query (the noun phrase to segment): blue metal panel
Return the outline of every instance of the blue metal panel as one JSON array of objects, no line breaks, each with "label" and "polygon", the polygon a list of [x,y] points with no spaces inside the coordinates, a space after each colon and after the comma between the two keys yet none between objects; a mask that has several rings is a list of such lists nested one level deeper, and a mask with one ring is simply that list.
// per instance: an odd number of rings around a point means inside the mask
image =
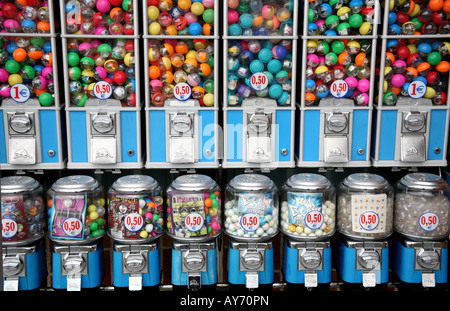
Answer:
[{"label": "blue metal panel", "polygon": [[243,140],[243,112],[240,110],[233,110],[227,112],[227,142],[225,142],[227,145],[227,152],[226,157],[227,161],[234,162],[242,162],[243,156],[242,152]]},{"label": "blue metal panel", "polygon": [[397,131],[397,110],[387,110],[382,112],[380,126],[379,149],[379,161],[391,161],[395,160],[395,150]]},{"label": "blue metal panel", "polygon": [[[353,113],[352,143],[351,154],[351,161],[365,161],[369,145],[368,144],[368,138],[369,110],[354,110]],[[363,150],[365,151],[361,154],[358,153],[359,150]]]},{"label": "blue metal panel", "polygon": [[[60,147],[58,144],[58,137],[57,133],[61,130],[57,128],[56,111],[54,110],[39,110],[40,126],[40,131],[42,158],[42,163],[53,163],[58,162]],[[53,150],[55,152],[54,156],[50,156],[48,153],[49,150]]]},{"label": "blue metal panel", "polygon": [[[444,150],[445,137],[446,131],[446,126],[447,110],[438,109],[440,110],[431,110],[430,117],[430,125],[429,134],[428,151],[427,160],[443,160]],[[442,151],[439,153],[435,153],[435,149],[439,148]]]},{"label": "blue metal panel", "polygon": [[3,115],[3,111],[0,110],[0,163],[7,163],[6,146],[6,135],[4,122]]},{"label": "blue metal panel", "polygon": [[320,125],[320,110],[306,110],[304,115],[303,136],[304,143],[303,144],[303,161],[319,161],[319,147]]},{"label": "blue metal panel", "polygon": [[[138,150],[138,143],[137,138],[138,128],[140,125],[137,121],[137,111],[120,111],[121,141],[121,152],[122,162],[137,162]],[[128,151],[133,149],[134,153],[130,155]]]},{"label": "blue metal panel", "polygon": [[70,137],[72,152],[72,162],[80,162],[87,163],[88,161],[87,141],[86,118],[86,111],[70,111],[70,125],[71,137]]},{"label": "blue metal panel", "polygon": [[[207,272],[200,272],[200,279],[201,285],[212,285],[216,284],[218,280],[217,269],[217,258],[216,249],[215,246],[212,250],[208,250],[206,256],[207,264]],[[182,265],[181,251],[176,250],[172,249],[172,257],[171,280],[171,284],[179,286],[188,286],[188,272],[181,272],[181,263]]]},{"label": "blue metal panel", "polygon": [[[229,247],[228,264],[228,279],[229,283],[234,284],[239,284],[241,285],[246,284],[246,271],[239,271],[239,261],[240,259],[239,250]],[[269,248],[271,249],[265,250],[264,271],[257,271],[259,284],[272,284],[274,281],[274,253],[273,248]]]},{"label": "blue metal panel", "polygon": [[[214,115],[215,117],[215,112],[211,110],[200,110],[199,113],[199,162],[211,162],[215,160],[214,155],[215,157],[214,149],[215,151],[215,125],[216,121]],[[210,150],[211,154],[206,156],[205,152],[206,150]]]},{"label": "blue metal panel", "polygon": [[150,162],[166,162],[166,141],[165,137],[166,133],[165,124],[165,111],[161,110],[156,111],[149,111],[150,141]]},{"label": "blue metal panel", "polygon": [[[292,111],[288,110],[280,110],[276,112],[276,122],[278,131],[276,137],[276,144],[277,148],[275,156],[275,161],[290,161],[291,155],[292,150],[291,149],[292,132],[293,134],[292,128],[291,115]],[[281,151],[284,149],[288,151],[284,156]]]}]

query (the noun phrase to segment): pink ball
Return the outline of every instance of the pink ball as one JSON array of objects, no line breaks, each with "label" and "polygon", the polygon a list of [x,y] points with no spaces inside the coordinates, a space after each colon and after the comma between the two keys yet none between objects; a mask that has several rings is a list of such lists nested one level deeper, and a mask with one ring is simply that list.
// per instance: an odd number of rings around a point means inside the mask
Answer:
[{"label": "pink ball", "polygon": [[228,24],[233,24],[237,23],[239,19],[239,15],[237,11],[233,10],[229,10],[228,13]]},{"label": "pink ball", "polygon": [[264,5],[262,8],[262,15],[264,19],[270,19],[274,16],[271,16],[270,10],[272,6],[270,5]]},{"label": "pink ball", "polygon": [[202,4],[207,8],[213,8],[214,6],[214,0],[202,0]]},{"label": "pink ball", "polygon": [[189,25],[198,21],[198,17],[194,14],[191,12],[186,12],[184,16],[188,25]]},{"label": "pink ball", "polygon": [[95,31],[95,35],[103,35],[107,34],[107,31],[105,27],[103,26],[98,26]]},{"label": "pink ball", "polygon": [[47,79],[51,78],[51,76],[53,73],[53,68],[51,67],[45,67],[42,71],[42,75],[45,79],[49,80]]},{"label": "pink ball", "polygon": [[96,4],[97,10],[100,12],[104,13],[108,12],[111,8],[111,5],[109,1],[107,0],[98,0]]},{"label": "pink ball", "polygon": [[358,86],[358,80],[354,77],[347,77],[344,81],[348,83],[349,88],[353,90],[354,89]]},{"label": "pink ball", "polygon": [[9,77],[9,74],[4,68],[0,68],[0,82],[7,82]]},{"label": "pink ball", "polygon": [[148,213],[145,213],[144,217],[145,215],[145,218],[151,219],[153,215],[151,212],[146,212]]},{"label": "pink ball", "polygon": [[370,87],[370,83],[368,79],[362,79],[358,82],[358,86],[357,87],[360,92],[365,93],[369,91]]},{"label": "pink ball", "polygon": [[10,96],[10,87],[6,87],[8,88],[0,89],[0,96],[5,98],[9,98]]},{"label": "pink ball", "polygon": [[315,54],[309,54],[307,57],[308,61],[308,65],[313,66],[314,66],[314,67],[318,65],[320,60],[319,61],[319,56],[318,56]]},{"label": "pink ball", "polygon": [[405,84],[406,80],[405,76],[401,74],[396,74],[391,78],[391,82],[392,86],[401,88]]},{"label": "pink ball", "polygon": [[98,66],[97,68],[96,66],[96,71],[99,76],[102,80],[106,78],[107,76],[107,72],[105,68],[100,66]]}]

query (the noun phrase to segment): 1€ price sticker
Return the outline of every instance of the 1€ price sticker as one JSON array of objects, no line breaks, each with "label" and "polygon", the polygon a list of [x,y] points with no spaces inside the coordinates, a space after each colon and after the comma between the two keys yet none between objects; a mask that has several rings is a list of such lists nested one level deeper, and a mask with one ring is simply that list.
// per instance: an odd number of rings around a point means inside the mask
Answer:
[{"label": "1\u20ac price sticker", "polygon": [[307,227],[313,230],[316,230],[320,228],[323,224],[324,218],[322,213],[318,211],[312,211],[308,213],[307,213],[305,217],[305,223]]},{"label": "1\u20ac price sticker", "polygon": [[252,88],[256,91],[260,91],[266,89],[268,85],[269,82],[267,77],[264,73],[260,72],[256,72],[258,73],[253,74],[250,79],[250,84]]},{"label": "1\u20ac price sticker", "polygon": [[191,213],[187,215],[185,219],[185,225],[188,230],[192,232],[197,232],[201,230],[203,226],[204,222],[204,220],[202,216],[198,213]]},{"label": "1\u20ac price sticker", "polygon": [[434,213],[430,212],[426,212],[419,217],[419,227],[426,231],[432,231],[436,230],[439,224],[439,217]]},{"label": "1\u20ac price sticker", "polygon": [[2,237],[6,239],[11,238],[15,236],[18,230],[18,228],[17,224],[14,220],[10,219],[2,219]]},{"label": "1\u20ac price sticker", "polygon": [[333,97],[337,98],[341,98],[347,95],[347,93],[349,89],[349,87],[346,81],[342,80],[337,80],[333,82],[330,88],[330,92]]},{"label": "1\u20ac price sticker", "polygon": [[362,214],[361,213],[360,220],[360,224],[363,229],[367,231],[371,231],[375,229],[378,226],[379,222],[379,218],[378,214],[372,211],[369,211]]},{"label": "1\u20ac price sticker", "polygon": [[94,86],[93,92],[95,96],[99,99],[104,100],[108,99],[112,96],[113,90],[111,84],[105,81],[98,81]]},{"label": "1\u20ac price sticker", "polygon": [[175,85],[173,92],[175,98],[180,101],[185,101],[189,99],[191,99],[190,98],[192,94],[192,90],[189,84],[185,83],[179,83]]},{"label": "1\u20ac price sticker", "polygon": [[24,84],[17,83],[19,84],[14,84],[10,89],[10,95],[13,100],[19,103],[23,103],[27,101],[30,98],[31,94],[30,89]]},{"label": "1\u20ac price sticker", "polygon": [[407,89],[408,95],[412,98],[416,99],[421,98],[425,95],[427,88],[424,82],[420,81],[414,81],[412,82],[411,82]]},{"label": "1\u20ac price sticker", "polygon": [[254,231],[258,229],[260,225],[259,216],[253,213],[247,213],[243,215],[242,216],[240,222],[241,227],[246,231],[250,232]]},{"label": "1\u20ac price sticker", "polygon": [[124,220],[124,225],[127,230],[131,232],[136,232],[141,230],[144,224],[144,222],[143,218],[140,214],[136,213],[131,213],[127,215]]},{"label": "1\u20ac price sticker", "polygon": [[67,218],[63,223],[62,227],[63,231],[67,236],[71,237],[75,237],[81,234],[83,227],[80,219],[74,218]]}]

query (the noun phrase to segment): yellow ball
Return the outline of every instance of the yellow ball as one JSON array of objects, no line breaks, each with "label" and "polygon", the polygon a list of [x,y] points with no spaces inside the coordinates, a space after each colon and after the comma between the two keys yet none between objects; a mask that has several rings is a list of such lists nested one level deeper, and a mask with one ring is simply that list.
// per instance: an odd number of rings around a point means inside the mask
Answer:
[{"label": "yellow ball", "polygon": [[152,21],[153,20],[157,20],[159,16],[159,12],[160,14],[158,7],[154,6],[149,6],[147,10],[148,19]]},{"label": "yellow ball", "polygon": [[12,85],[19,83],[23,83],[23,79],[20,75],[16,74],[11,74],[8,79],[8,82],[10,86],[14,86]]},{"label": "yellow ball", "polygon": [[159,35],[161,31],[161,25],[157,22],[152,22],[149,26],[149,31],[150,35]]},{"label": "yellow ball", "polygon": [[164,65],[166,69],[166,70],[170,70],[172,66],[172,64],[170,58],[166,57],[162,57],[162,60]]},{"label": "yellow ball", "polygon": [[185,58],[187,59],[191,58],[196,59],[196,53],[198,53],[194,50],[190,50],[190,52],[189,50],[187,54],[186,52]]},{"label": "yellow ball", "polygon": [[289,231],[292,232],[294,232],[296,227],[296,226],[291,224],[289,227]]},{"label": "yellow ball", "polygon": [[146,238],[148,237],[148,232],[144,230],[140,231],[140,237],[145,239]]},{"label": "yellow ball", "polygon": [[96,205],[92,204],[88,206],[88,211],[89,213],[94,212],[98,209],[97,208]]},{"label": "yellow ball", "polygon": [[202,3],[200,2],[196,2],[191,5],[191,12],[195,15],[199,16],[202,15],[205,9]]},{"label": "yellow ball", "polygon": [[204,95],[203,100],[204,105],[210,107],[214,105],[214,94],[210,93],[208,93]]},{"label": "yellow ball", "polygon": [[371,28],[371,24],[369,22],[366,22],[362,23],[359,29],[359,31],[361,35],[365,35],[369,32]]},{"label": "yellow ball", "polygon": [[99,214],[97,212],[93,211],[94,212],[90,212],[89,215],[90,219],[92,220],[96,220],[99,216]]},{"label": "yellow ball", "polygon": [[425,98],[430,99],[434,98],[436,96],[436,92],[433,88],[429,87],[427,87],[426,92],[424,96]]}]

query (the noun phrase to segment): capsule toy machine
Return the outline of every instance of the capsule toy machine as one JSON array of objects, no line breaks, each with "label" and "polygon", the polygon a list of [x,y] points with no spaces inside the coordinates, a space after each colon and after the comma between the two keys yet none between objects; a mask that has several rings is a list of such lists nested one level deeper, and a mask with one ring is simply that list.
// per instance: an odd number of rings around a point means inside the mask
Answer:
[{"label": "capsule toy machine", "polygon": [[174,1],[157,0],[153,1],[143,1],[144,23],[144,61],[146,65],[144,70],[146,131],[147,135],[146,168],[194,169],[199,168],[218,168],[221,156],[221,134],[218,117],[219,105],[219,56],[219,34],[218,25],[219,13],[217,0],[190,1],[182,0]]},{"label": "capsule toy machine", "polygon": [[116,180],[108,190],[108,215],[109,219],[107,233],[114,242],[113,265],[113,286],[118,289],[127,288],[132,291],[155,288],[160,284],[161,275],[159,239],[164,232],[163,202],[162,189],[156,180],[149,176],[143,175],[126,175]]},{"label": "capsule toy machine", "polygon": [[380,63],[378,99],[374,114],[374,135],[372,153],[371,157],[374,166],[406,167],[447,166],[447,157],[449,110],[448,95],[449,71],[450,67],[449,58],[449,42],[450,21],[442,5],[437,7],[438,1],[425,2],[421,1],[416,1],[413,13],[405,14],[413,9],[407,4],[392,3],[389,7],[385,6],[385,16],[383,32]]},{"label": "capsule toy machine", "polygon": [[60,169],[65,167],[66,157],[65,134],[65,119],[63,113],[64,100],[60,95],[60,83],[58,75],[58,68],[60,57],[55,52],[59,47],[56,31],[58,27],[55,18],[55,4],[51,1],[35,1],[24,5],[16,1],[7,1],[1,5],[2,22],[0,26],[0,143],[0,162],[2,169],[23,171],[25,170],[38,172],[47,169]]},{"label": "capsule toy machine", "polygon": [[444,289],[448,281],[448,247],[449,225],[449,211],[448,184],[441,176],[429,173],[410,173],[401,178],[396,185],[394,223],[395,234],[392,271],[400,282],[399,288]]},{"label": "capsule toy machine", "polygon": [[236,176],[229,182],[226,188],[226,198],[224,213],[224,232],[229,236],[228,270],[228,281],[232,287],[238,289],[243,287],[248,290],[260,290],[271,289],[274,281],[274,250],[272,240],[279,232],[279,206],[278,189],[272,180],[265,175],[249,173]]},{"label": "capsule toy machine", "polygon": [[378,1],[352,1],[346,5],[340,1],[305,1],[304,22],[303,26],[302,75],[300,79],[301,96],[297,106],[298,134],[296,155],[298,167],[330,167],[334,168],[351,167],[370,167],[370,148],[371,126],[374,92],[373,78],[375,71],[377,32],[376,21]]},{"label": "capsule toy machine", "polygon": [[224,1],[224,48],[223,55],[224,63],[223,78],[224,82],[223,95],[224,155],[222,163],[224,168],[274,169],[278,167],[294,167],[294,136],[297,59],[297,45],[298,1],[285,0],[273,1],[235,1]]},{"label": "capsule toy machine", "polygon": [[52,273],[52,288],[56,290],[79,291],[86,289],[96,289],[101,285],[105,273],[102,238],[106,233],[106,203],[103,186],[90,176],[82,175],[73,175],[60,178],[47,190],[48,222],[49,239],[52,243],[51,259]]},{"label": "capsule toy machine", "polygon": [[3,291],[20,291],[35,290],[41,287],[45,287],[45,283],[47,272],[45,237],[47,230],[47,221],[45,195],[43,188],[38,181],[30,176],[18,176],[1,177],[2,240],[2,251]]},{"label": "capsule toy machine", "polygon": [[218,238],[222,232],[221,205],[222,196],[220,187],[211,177],[200,174],[186,174],[176,178],[167,189],[166,232],[172,239],[172,253],[171,282],[175,290],[184,290],[193,291],[214,289],[218,281]]},{"label": "capsule toy machine", "polygon": [[66,108],[68,149],[68,168],[72,169],[89,168],[101,171],[139,168],[143,167],[143,151],[141,137],[141,112],[142,108],[140,86],[140,54],[138,2],[129,0],[119,1],[61,1],[61,15],[65,24],[61,31],[64,66],[65,95],[68,103]]},{"label": "capsule toy machine", "polygon": [[328,290],[332,279],[331,254],[331,238],[336,230],[335,222],[336,218],[336,190],[329,180],[324,176],[317,174],[302,173],[291,176],[282,187],[282,198],[280,214],[280,228],[284,236],[282,270],[284,278],[290,287],[296,288],[300,283],[305,289],[312,290],[316,289],[323,290]]},{"label": "capsule toy machine", "polygon": [[352,290],[385,290],[389,279],[389,248],[388,237],[393,233],[394,191],[391,185],[381,176],[369,173],[356,173],[348,176],[339,184],[337,204],[337,230],[341,235],[338,242],[337,271],[344,283],[344,288]]}]

